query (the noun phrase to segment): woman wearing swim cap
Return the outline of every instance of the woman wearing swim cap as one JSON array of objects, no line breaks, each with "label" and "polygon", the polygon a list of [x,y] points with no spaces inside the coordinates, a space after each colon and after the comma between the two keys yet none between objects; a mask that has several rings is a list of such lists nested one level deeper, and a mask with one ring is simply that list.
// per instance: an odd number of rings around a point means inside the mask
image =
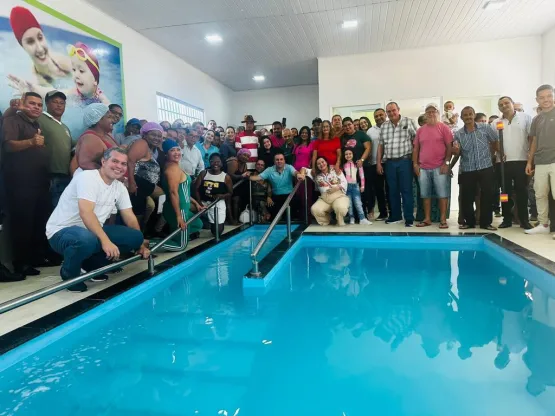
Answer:
[{"label": "woman wearing swim cap", "polygon": [[170,227],[171,232],[179,228],[183,231],[161,247],[170,251],[181,251],[185,249],[190,238],[196,237],[202,228],[202,222],[199,217],[187,226],[186,222],[194,215],[192,211],[199,212],[205,208],[190,196],[191,185],[191,178],[180,168],[179,163],[181,160],[181,149],[178,143],[174,140],[168,139],[162,145],[163,150],[166,155],[166,163],[164,169],[164,173],[161,178],[161,186],[166,196],[166,200],[163,207],[163,215]]},{"label": "woman wearing swim cap", "polygon": [[113,127],[113,122],[111,114],[107,106],[99,103],[89,105],[85,108],[83,117],[84,125],[87,130],[81,135],[77,143],[75,156],[70,169],[72,173],[84,170],[98,169],[100,166],[100,159],[106,149],[118,146],[111,135]]},{"label": "woman wearing swim cap", "polygon": [[[18,42],[29,56],[33,63],[33,71],[36,76],[35,83],[46,87],[51,90],[56,80],[68,77],[71,73],[71,64],[69,58],[65,56],[51,53],[49,45],[40,25],[35,17],[30,10],[19,6],[12,9],[10,15],[10,22],[14,35]],[[10,81],[19,80],[16,76],[11,75],[8,77]]]}]

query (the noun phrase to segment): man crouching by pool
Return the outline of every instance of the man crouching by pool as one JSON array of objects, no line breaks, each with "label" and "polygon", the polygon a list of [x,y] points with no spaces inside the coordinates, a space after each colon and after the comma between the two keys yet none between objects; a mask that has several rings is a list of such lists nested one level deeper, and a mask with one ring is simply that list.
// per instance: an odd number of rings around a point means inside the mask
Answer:
[{"label": "man crouching by pool", "polygon": [[[144,238],[140,230],[139,223],[133,212],[128,191],[120,180],[127,171],[128,156],[125,150],[120,148],[110,148],[103,153],[100,169],[83,171],[75,176],[63,193],[57,206],[47,222],[46,233],[51,247],[64,257],[60,273],[64,281],[81,275],[81,269],[90,272],[119,259],[121,253],[127,253],[135,251],[146,259],[151,254],[144,244]],[[126,225],[104,225],[105,221],[117,210]],[[67,288],[73,292],[84,292],[88,289],[85,283],[79,283]],[[107,275],[99,275],[90,280],[95,282],[108,280]]]}]

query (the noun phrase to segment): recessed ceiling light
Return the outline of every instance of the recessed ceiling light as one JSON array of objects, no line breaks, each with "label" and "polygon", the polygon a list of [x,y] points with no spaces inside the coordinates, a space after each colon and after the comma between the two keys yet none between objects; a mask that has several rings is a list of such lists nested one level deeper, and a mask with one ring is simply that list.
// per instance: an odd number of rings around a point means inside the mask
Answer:
[{"label": "recessed ceiling light", "polygon": [[505,5],[506,1],[507,0],[490,0],[486,2],[483,7],[484,10],[497,10],[501,8]]},{"label": "recessed ceiling light", "polygon": [[210,43],[218,43],[222,42],[222,38],[220,35],[214,34],[213,35],[209,35],[205,36],[206,41],[207,41]]},{"label": "recessed ceiling light", "polygon": [[257,82],[263,82],[265,79],[266,78],[262,75],[255,75],[254,77],[253,75],[253,80]]},{"label": "recessed ceiling light", "polygon": [[356,20],[347,20],[342,23],[342,28],[345,29],[350,28],[354,28],[358,26],[358,21]]}]

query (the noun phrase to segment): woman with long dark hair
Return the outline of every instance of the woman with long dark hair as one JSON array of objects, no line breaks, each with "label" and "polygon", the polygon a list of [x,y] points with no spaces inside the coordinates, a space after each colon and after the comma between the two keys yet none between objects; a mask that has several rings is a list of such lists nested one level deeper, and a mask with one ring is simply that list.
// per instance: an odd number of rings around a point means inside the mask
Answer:
[{"label": "woman with long dark hair", "polygon": [[[310,168],[312,161],[313,143],[310,139],[310,128],[307,126],[303,126],[300,130],[299,134],[300,140],[298,144],[294,147],[293,153],[295,156],[294,166],[295,170],[300,172],[302,168]],[[309,182],[305,184],[307,188],[306,205],[305,202],[305,188],[304,184],[298,188],[296,196],[301,202],[300,206],[301,210],[298,216],[299,218],[304,219],[305,214],[308,207],[312,206],[313,202],[314,187],[313,183]],[[309,220],[312,214],[309,211]]]},{"label": "woman with long dark hair", "polygon": [[273,147],[272,143],[269,136],[262,136],[261,139],[262,146],[259,152],[258,159],[264,160],[266,168],[270,167],[274,165],[274,157],[277,151],[277,149]]}]

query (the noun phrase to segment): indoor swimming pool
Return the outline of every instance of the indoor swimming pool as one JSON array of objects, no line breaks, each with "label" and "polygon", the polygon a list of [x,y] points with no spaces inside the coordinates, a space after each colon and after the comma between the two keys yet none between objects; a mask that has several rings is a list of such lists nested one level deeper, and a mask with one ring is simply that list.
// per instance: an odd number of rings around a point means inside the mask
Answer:
[{"label": "indoor swimming pool", "polygon": [[[555,415],[555,285],[553,276],[481,237],[394,237],[303,235],[266,277],[272,281],[263,294],[255,287],[262,282],[244,278],[251,266],[250,253],[265,230],[254,226],[68,323],[0,357],[0,416],[26,415],[224,415],[228,416],[303,415],[357,416],[362,415],[430,416]],[[264,248],[264,255],[285,239],[285,227],[277,228]]]}]

